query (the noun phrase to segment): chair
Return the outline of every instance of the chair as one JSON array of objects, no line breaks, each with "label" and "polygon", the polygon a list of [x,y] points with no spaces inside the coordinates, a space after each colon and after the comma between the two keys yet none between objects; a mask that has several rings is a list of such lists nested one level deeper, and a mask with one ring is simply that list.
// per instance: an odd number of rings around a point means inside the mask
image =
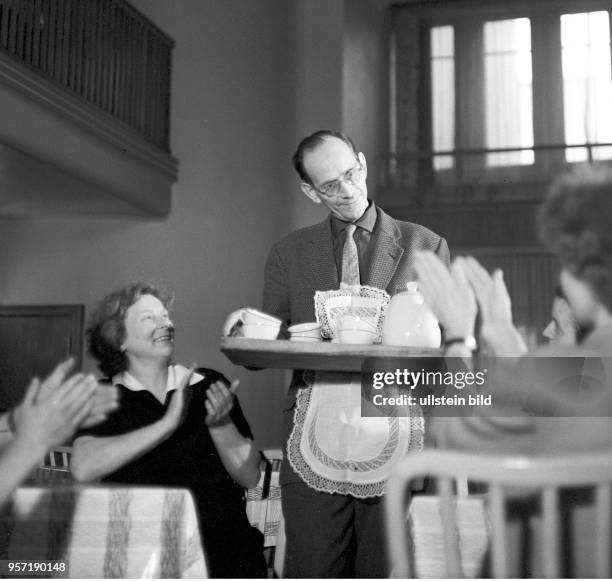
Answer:
[{"label": "chair", "polygon": [[[481,532],[489,535],[490,575],[497,578],[509,577],[509,514],[508,506],[514,502],[539,499],[538,512],[539,534],[534,535],[535,544],[542,543],[537,556],[543,575],[548,578],[560,578],[562,571],[562,559],[568,557],[561,551],[562,527],[571,521],[562,514],[561,494],[590,487],[594,494],[588,506],[589,528],[583,527],[590,539],[576,534],[572,542],[589,542],[594,552],[592,563],[594,577],[610,578],[611,545],[610,540],[612,513],[611,491],[612,475],[612,453],[605,453],[556,456],[552,458],[477,454],[442,450],[428,450],[409,455],[398,466],[389,480],[386,497],[386,525],[388,546],[393,576],[403,578],[415,576],[417,565],[415,557],[415,539],[409,534],[414,514],[407,514],[407,506],[413,508],[409,484],[413,479],[428,476],[436,478],[439,496],[429,498],[437,507],[446,571],[447,577],[464,577],[466,532],[469,528],[465,521],[465,501],[482,502],[482,513],[479,528],[489,528]],[[484,499],[478,497],[463,499],[453,493],[453,480],[457,478],[466,478],[470,481],[484,483],[488,488]],[[417,497],[413,500],[423,503],[428,497]],[[472,520],[480,518],[477,512],[471,515]]]},{"label": "chair", "polygon": [[25,480],[25,484],[42,486],[45,485],[66,484],[74,481],[70,471],[70,465],[72,448],[67,446],[59,446],[47,452],[39,464]]},{"label": "chair", "polygon": [[269,449],[263,451],[260,480],[256,488],[247,490],[247,514],[251,525],[256,527],[264,534],[264,553],[274,576],[279,578],[283,577],[284,571],[285,547],[284,521],[281,506],[281,494],[279,480],[280,465],[282,461],[282,449]]},{"label": "chair", "polygon": [[280,470],[280,466],[283,459],[283,454],[281,449],[268,449],[263,452],[265,457],[271,462],[272,468],[269,484],[268,502],[266,516],[266,536],[270,536],[274,538],[275,547],[274,551],[273,572],[276,578],[283,578],[285,567],[285,548],[286,544],[284,520],[281,503],[281,489],[279,481]]}]

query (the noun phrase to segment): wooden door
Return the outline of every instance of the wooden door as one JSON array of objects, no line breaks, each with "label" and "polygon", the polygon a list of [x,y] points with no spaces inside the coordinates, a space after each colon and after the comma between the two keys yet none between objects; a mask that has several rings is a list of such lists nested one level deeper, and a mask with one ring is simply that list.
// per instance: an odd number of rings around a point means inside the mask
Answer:
[{"label": "wooden door", "polygon": [[19,401],[32,376],[44,377],[61,361],[70,356],[75,358],[75,369],[80,369],[82,364],[83,324],[84,307],[80,305],[63,305],[59,306],[0,306],[0,411],[7,409]]}]

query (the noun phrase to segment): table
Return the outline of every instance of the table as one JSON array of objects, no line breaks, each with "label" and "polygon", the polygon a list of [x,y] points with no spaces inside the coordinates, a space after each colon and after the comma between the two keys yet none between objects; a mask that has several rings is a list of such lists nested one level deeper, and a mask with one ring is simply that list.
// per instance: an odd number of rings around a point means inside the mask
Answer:
[{"label": "table", "polygon": [[53,560],[66,562],[66,571],[47,576],[74,578],[207,578],[207,572],[194,501],[190,492],[186,489],[153,487],[56,485],[51,487],[22,487],[16,490],[11,499],[0,511],[0,560]]}]

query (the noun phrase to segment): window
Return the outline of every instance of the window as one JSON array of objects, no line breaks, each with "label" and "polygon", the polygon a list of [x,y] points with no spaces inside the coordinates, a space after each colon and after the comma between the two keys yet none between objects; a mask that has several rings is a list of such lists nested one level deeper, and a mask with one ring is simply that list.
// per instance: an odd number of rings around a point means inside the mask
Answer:
[{"label": "window", "polygon": [[[432,27],[431,34],[431,65],[433,145],[434,151],[453,150],[455,146],[454,141],[455,124],[454,119],[455,103],[454,94],[455,72],[454,53],[454,31],[452,26]],[[447,169],[453,166],[454,161],[451,155],[434,155],[434,168],[439,169]]]},{"label": "window", "polygon": [[[498,149],[533,146],[531,55],[531,42],[530,21],[526,18],[488,22],[484,22],[485,120],[485,148],[490,149]],[[517,152],[488,153],[486,157],[487,165],[525,165],[534,163],[533,149],[525,149]]]},{"label": "window", "polygon": [[393,96],[392,131],[395,141],[392,147],[393,167],[403,174],[400,185],[413,187],[531,181],[542,182],[568,164],[590,160],[612,160],[612,82],[610,32],[611,0],[583,0],[577,13],[576,3],[563,0],[545,0],[510,3],[492,0],[484,8],[481,3],[435,1],[396,8],[393,14]]},{"label": "window", "polygon": [[[610,59],[610,38],[609,15],[607,10],[589,13],[567,14],[561,16],[561,33],[563,80],[565,141],[568,144],[599,143],[612,143],[612,89]],[[589,157],[588,148],[567,148],[566,161],[586,161]],[[595,147],[590,155],[594,159],[612,159],[612,147],[606,147]]]}]

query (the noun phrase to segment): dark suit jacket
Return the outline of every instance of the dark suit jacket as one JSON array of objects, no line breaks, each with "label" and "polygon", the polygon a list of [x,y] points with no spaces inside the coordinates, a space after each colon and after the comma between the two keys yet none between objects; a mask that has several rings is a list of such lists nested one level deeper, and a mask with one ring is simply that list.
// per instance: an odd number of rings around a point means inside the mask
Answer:
[{"label": "dark suit jacket", "polygon": [[[339,279],[333,251],[331,223],[329,217],[322,222],[299,230],[289,235],[274,245],[266,262],[263,301],[263,310],[281,319],[289,325],[315,320],[314,301],[315,291],[339,289]],[[415,250],[434,250],[443,261],[449,263],[449,250],[445,240],[425,227],[417,224],[395,220],[377,207],[377,219],[372,235],[368,252],[370,264],[360,265],[361,273],[365,272],[365,284],[382,289],[393,295],[398,287],[404,287],[406,282],[417,280],[413,265]]]}]

